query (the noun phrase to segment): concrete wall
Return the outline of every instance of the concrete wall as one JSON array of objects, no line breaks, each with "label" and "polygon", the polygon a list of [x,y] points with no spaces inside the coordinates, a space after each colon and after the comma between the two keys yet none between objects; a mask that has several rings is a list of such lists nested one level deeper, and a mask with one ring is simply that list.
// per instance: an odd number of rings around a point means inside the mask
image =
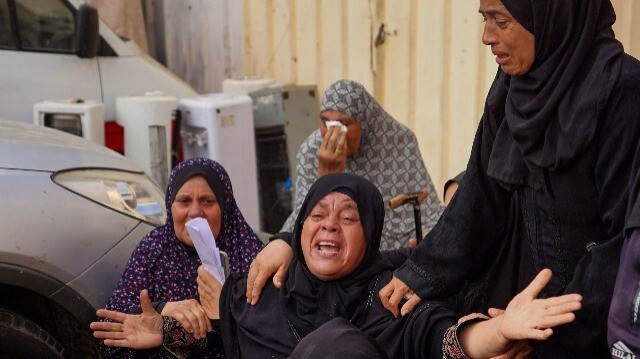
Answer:
[{"label": "concrete wall", "polygon": [[[361,82],[396,119],[413,129],[420,143],[420,149],[430,173],[439,191],[446,180],[465,168],[470,148],[489,86],[498,68],[489,50],[481,44],[482,18],[478,11],[479,1],[459,0],[244,0],[244,70],[246,75],[270,77],[279,82],[306,84],[316,83],[320,91],[339,78],[350,78]],[[619,19],[615,27],[617,35],[631,54],[640,57],[640,22],[634,21],[640,14],[640,0],[613,0]],[[377,34],[384,23],[384,42]]]}]

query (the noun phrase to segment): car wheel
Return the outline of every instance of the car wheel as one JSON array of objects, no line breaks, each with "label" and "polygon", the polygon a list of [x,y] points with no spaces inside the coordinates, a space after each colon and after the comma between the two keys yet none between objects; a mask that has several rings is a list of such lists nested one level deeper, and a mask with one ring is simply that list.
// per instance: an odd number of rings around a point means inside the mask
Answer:
[{"label": "car wheel", "polygon": [[18,314],[0,307],[0,358],[67,358],[64,348],[56,339],[34,322]]}]

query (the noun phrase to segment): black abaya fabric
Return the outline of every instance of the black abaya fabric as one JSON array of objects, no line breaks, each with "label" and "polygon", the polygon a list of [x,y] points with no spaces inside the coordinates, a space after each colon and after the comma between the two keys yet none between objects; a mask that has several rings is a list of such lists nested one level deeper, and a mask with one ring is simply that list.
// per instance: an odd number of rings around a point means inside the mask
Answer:
[{"label": "black abaya fabric", "polygon": [[338,358],[367,359],[384,359],[388,357],[385,351],[369,336],[365,334],[345,319],[341,318],[335,318],[324,324],[302,340],[288,359],[315,359]]},{"label": "black abaya fabric", "polygon": [[[477,131],[465,176],[455,196],[438,223],[414,251],[409,259],[395,274],[423,298],[446,298],[462,291],[465,281],[492,267],[504,238],[508,238],[509,216],[513,196],[517,196],[522,217],[522,231],[514,234],[519,242],[530,246],[530,254],[521,253],[521,262],[531,261],[537,270],[547,267],[552,269],[554,277],[544,292],[545,296],[576,292],[583,296],[583,308],[577,312],[575,322],[556,328],[550,340],[534,344],[538,356],[545,358],[607,357],[606,324],[624,236],[625,220],[628,212],[632,168],[639,168],[640,157],[635,156],[640,140],[640,62],[623,53],[609,26],[615,19],[609,1],[531,1],[537,47],[534,68],[525,76],[509,76],[499,71],[487,98],[484,115]],[[573,40],[567,39],[557,27],[561,27]],[[538,36],[555,37],[546,40]]]}]

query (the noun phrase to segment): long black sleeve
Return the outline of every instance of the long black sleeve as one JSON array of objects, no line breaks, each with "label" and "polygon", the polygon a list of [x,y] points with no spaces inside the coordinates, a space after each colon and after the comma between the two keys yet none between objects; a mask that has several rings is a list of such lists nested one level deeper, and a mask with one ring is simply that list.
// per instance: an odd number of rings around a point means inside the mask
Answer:
[{"label": "long black sleeve", "polygon": [[494,137],[492,131],[481,122],[476,135],[466,173],[453,199],[432,231],[420,242],[404,265],[395,271],[395,275],[409,286],[422,298],[444,298],[456,293],[467,278],[473,277],[475,271],[488,265],[492,257],[492,251],[498,244],[506,227],[512,194],[499,185],[497,181],[487,176],[486,172],[490,147]]}]

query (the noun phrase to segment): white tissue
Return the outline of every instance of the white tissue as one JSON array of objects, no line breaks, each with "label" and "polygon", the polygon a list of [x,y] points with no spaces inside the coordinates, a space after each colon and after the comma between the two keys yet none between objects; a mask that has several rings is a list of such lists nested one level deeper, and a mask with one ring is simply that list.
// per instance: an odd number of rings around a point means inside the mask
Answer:
[{"label": "white tissue", "polygon": [[224,284],[225,280],[224,270],[220,258],[220,253],[215,242],[215,239],[207,221],[203,218],[198,217],[185,223],[185,226],[193,242],[197,252],[205,269],[218,280],[220,284]]},{"label": "white tissue", "polygon": [[343,132],[347,132],[347,127],[339,121],[326,121],[325,124],[328,127],[326,128],[330,128],[336,126],[340,127],[342,133]]}]

